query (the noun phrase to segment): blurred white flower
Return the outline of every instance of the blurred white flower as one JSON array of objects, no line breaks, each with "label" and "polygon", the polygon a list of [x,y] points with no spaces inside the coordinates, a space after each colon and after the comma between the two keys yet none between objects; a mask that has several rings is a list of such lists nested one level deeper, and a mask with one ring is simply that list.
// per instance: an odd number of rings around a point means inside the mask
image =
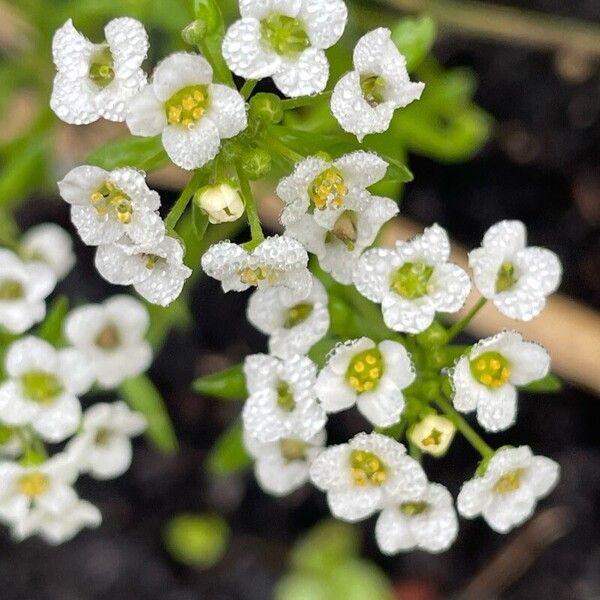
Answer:
[{"label": "blurred white flower", "polygon": [[146,371],[152,362],[152,348],[145,338],[149,325],[149,315],[144,305],[128,295],[115,295],[102,304],[90,304],[79,307],[70,312],[65,319],[64,330],[67,340],[85,356],[90,367],[94,371],[95,379],[101,387],[110,389],[118,386],[125,380]]},{"label": "blurred white flower", "polygon": [[228,183],[222,183],[204,187],[196,193],[194,200],[199,208],[203,210],[207,215],[210,223],[215,224],[235,221],[243,215],[245,208],[243,201],[238,190]]},{"label": "blurred white flower", "polygon": [[129,102],[126,121],[132,135],[148,137],[162,135],[162,143],[171,160],[180,167],[190,170],[202,167],[217,155],[222,139],[232,138],[247,127],[246,102],[236,90],[224,85],[212,83],[213,71],[207,60],[200,55],[182,52],[171,55],[158,64],[154,71],[152,82]]},{"label": "blurred white flower", "polygon": [[413,426],[408,432],[408,438],[414,444],[423,452],[431,455],[437,457],[443,456],[447,451],[454,438],[456,431],[455,425],[447,418],[441,415],[429,414]]},{"label": "blurred white flower", "polygon": [[92,43],[76,30],[70,18],[55,34],[52,45],[53,59],[58,71],[55,77],[50,105],[59,118],[68,123],[80,125],[90,123],[102,117],[112,121],[125,121],[127,102],[146,85],[147,78],[140,66],[146,57],[149,45],[147,33],[140,22],[131,18],[124,17],[111,20],[105,28],[106,42],[99,44]]},{"label": "blurred white flower", "polygon": [[526,247],[527,230],[521,221],[502,221],[492,226],[484,235],[482,246],[469,253],[469,263],[474,273],[475,285],[484,297],[492,300],[499,311],[512,319],[528,321],[537,316],[544,308],[547,296],[555,292],[559,286],[562,274],[562,266],[556,254],[549,250],[537,247]]},{"label": "blurred white flower", "polygon": [[543,456],[534,456],[528,446],[522,446],[515,448],[504,448],[497,451],[491,459],[484,474],[464,483],[457,499],[457,510],[463,517],[471,519],[481,515],[492,529],[500,533],[506,533],[530,518],[534,511],[538,500],[549,494],[558,481],[560,468],[556,462]]},{"label": "blurred white flower", "polygon": [[38,260],[44,262],[52,269],[59,280],[64,278],[72,269],[76,261],[71,236],[62,228],[52,223],[43,223],[27,230],[21,240],[21,248],[27,260]]},{"label": "blurred white flower", "polygon": [[347,8],[343,0],[293,0],[286,2],[279,0],[240,0],[240,10],[242,18],[229,27],[223,42],[222,51],[229,68],[237,75],[246,79],[262,79],[271,76],[275,84],[283,94],[293,97],[319,93],[325,89],[329,76],[329,64],[324,50],[334,45],[343,34],[347,20]]}]

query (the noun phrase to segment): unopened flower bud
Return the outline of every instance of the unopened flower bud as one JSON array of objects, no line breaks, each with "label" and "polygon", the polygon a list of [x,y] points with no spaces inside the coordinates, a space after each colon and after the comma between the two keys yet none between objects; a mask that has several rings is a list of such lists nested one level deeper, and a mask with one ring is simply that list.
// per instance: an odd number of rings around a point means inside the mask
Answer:
[{"label": "unopened flower bud", "polygon": [[241,164],[243,170],[249,179],[256,180],[263,178],[270,172],[272,164],[272,160],[270,155],[265,149],[256,148],[246,152],[242,155]]},{"label": "unopened flower bud", "polygon": [[444,416],[432,414],[427,416],[413,427],[408,433],[408,437],[421,451],[437,457],[443,456],[447,451],[451,443],[456,432],[456,428],[452,422]]},{"label": "unopened flower bud", "polygon": [[222,183],[206,186],[197,191],[194,198],[195,204],[208,215],[210,224],[215,224],[234,221],[238,219],[243,214],[245,209],[244,204],[238,190],[228,183]]},{"label": "unopened flower bud", "polygon": [[250,101],[250,115],[255,118],[266,123],[271,123],[275,124],[280,122],[283,117],[283,109],[281,99],[273,93],[257,93]]}]

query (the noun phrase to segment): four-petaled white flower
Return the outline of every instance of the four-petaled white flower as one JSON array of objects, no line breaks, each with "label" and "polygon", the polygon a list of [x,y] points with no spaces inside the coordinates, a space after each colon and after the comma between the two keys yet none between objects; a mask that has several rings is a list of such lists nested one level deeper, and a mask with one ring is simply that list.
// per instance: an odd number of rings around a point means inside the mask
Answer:
[{"label": "four-petaled white flower", "polygon": [[449,548],[456,538],[458,531],[458,521],[451,494],[444,486],[436,483],[429,483],[424,492],[410,500],[404,500],[392,506],[384,508],[377,520],[375,531],[377,543],[382,552],[389,555],[418,549],[433,553],[443,552]]},{"label": "four-petaled white flower", "polygon": [[71,218],[85,244],[94,246],[113,243],[126,236],[135,244],[158,244],[164,236],[165,230],[164,224],[158,212],[160,201],[158,193],[148,188],[143,173],[133,168],[120,168],[109,172],[98,167],[85,165],[72,169],[58,185],[61,196],[71,205]]},{"label": "four-petaled white flower", "polygon": [[308,441],[324,426],[327,419],[324,411],[318,403],[315,395],[316,365],[307,357],[296,355],[284,361],[266,354],[255,354],[247,357],[244,364],[244,370],[249,396],[245,403],[242,415],[244,427],[248,435],[263,443],[268,443],[287,438],[296,438]]},{"label": "four-petaled white flower", "polygon": [[325,429],[320,429],[310,440],[303,440],[294,436],[267,443],[261,443],[246,433],[244,437],[244,444],[249,453],[255,459],[254,472],[257,480],[262,489],[273,496],[284,496],[291,493],[299,488],[309,480],[309,468],[313,461],[323,450],[326,439]]},{"label": "four-petaled white flower", "polygon": [[26,259],[44,262],[52,269],[59,280],[64,278],[72,269],[76,261],[71,236],[62,228],[52,223],[43,223],[27,230],[21,239],[21,249]]},{"label": "four-petaled white flower", "polygon": [[374,425],[380,427],[389,427],[398,421],[405,405],[402,390],[409,386],[415,379],[415,373],[410,356],[402,344],[389,340],[383,341],[377,345],[370,338],[365,337],[337,345],[330,355],[326,365],[317,377],[316,394],[326,412],[337,412],[352,407],[355,403],[359,411]]},{"label": "four-petaled white flower", "polygon": [[76,30],[70,18],[55,34],[52,46],[54,62],[58,71],[54,81],[50,105],[59,118],[68,123],[80,125],[90,123],[102,117],[114,121],[125,121],[127,102],[146,85],[147,78],[141,66],[146,57],[149,45],[147,33],[140,22],[131,18],[124,17],[111,20],[105,28],[106,43],[93,44]]},{"label": "four-petaled white flower", "polygon": [[347,21],[347,8],[343,0],[240,0],[240,11],[242,18],[233,24],[227,32],[222,45],[223,55],[230,69],[237,75],[246,79],[262,79],[271,76],[275,84],[283,94],[294,97],[319,93],[325,89],[329,76],[329,65],[324,50],[332,46],[342,37]]},{"label": "four-petaled white flower", "polygon": [[146,420],[141,414],[130,410],[125,403],[120,401],[111,404],[105,403],[97,403],[85,411],[82,421],[81,430],[69,443],[66,451],[71,452],[78,465],[81,473],[89,472],[94,478],[103,480],[115,478],[123,474],[129,468],[132,458],[132,447],[130,438],[138,435],[143,432],[146,426]]},{"label": "four-petaled white flower", "polygon": [[450,245],[447,232],[436,223],[411,241],[397,241],[394,249],[370,249],[360,257],[355,273],[354,282],[358,291],[373,302],[381,303],[384,322],[393,330],[415,334],[424,330],[431,325],[437,311],[448,313],[456,312],[463,306],[471,287],[468,275],[458,266],[447,262],[450,254]]},{"label": "four-petaled white flower", "polygon": [[0,247],[0,327],[14,334],[22,333],[32,327],[32,325],[44,319],[46,312],[45,298],[52,292],[56,284],[56,276],[49,266],[40,262],[25,263],[11,251]]},{"label": "four-petaled white flower", "polygon": [[355,69],[343,76],[335,86],[331,101],[331,109],[342,129],[357,136],[360,141],[368,134],[385,132],[389,128],[395,109],[403,107],[420,98],[425,84],[411,82],[406,67],[406,59],[398,50],[391,38],[390,29],[380,28],[368,33],[360,39],[355,48],[353,60]]},{"label": "four-petaled white flower", "polygon": [[0,385],[0,418],[5,424],[19,426],[30,425],[44,440],[55,443],[60,442],[75,432],[80,423],[81,409],[78,396],[87,392],[93,383],[94,377],[93,371],[85,358],[78,350],[71,348],[57,350],[47,342],[32,336],[28,336],[13,343],[8,349],[5,359],[5,370],[9,378]]},{"label": "four-petaled white flower", "polygon": [[181,52],[171,55],[158,64],[154,72],[152,82],[129,102],[126,122],[132,134],[147,137],[162,134],[162,143],[171,160],[180,167],[190,170],[202,167],[217,155],[222,139],[232,138],[247,127],[246,105],[243,98],[236,90],[224,85],[212,83],[213,71],[207,60],[200,55]]},{"label": "four-petaled white flower", "polygon": [[328,295],[323,285],[317,278],[313,277],[310,295],[300,301],[288,297],[278,288],[266,288],[256,290],[249,300],[248,309],[248,320],[259,330],[269,336],[269,350],[271,354],[283,358],[289,357],[295,354],[305,355],[313,345],[323,338],[329,329],[330,320],[328,308]]},{"label": "four-petaled white flower", "polygon": [[102,388],[115,388],[126,379],[137,375],[147,370],[152,360],[152,350],[150,345],[144,338],[149,326],[149,315],[144,305],[128,295],[116,295],[102,304],[91,304],[75,308],[67,317],[64,324],[65,335],[69,342],[84,355],[94,372],[96,380]]},{"label": "four-petaled white flower", "polygon": [[552,251],[538,247],[526,247],[527,232],[523,223],[519,221],[501,221],[490,228],[483,237],[482,247],[472,250],[469,254],[469,263],[474,273],[475,285],[484,297],[492,300],[499,311],[512,319],[528,321],[540,314],[546,304],[546,297],[556,291],[560,283],[562,272],[560,260]]},{"label": "four-petaled white flower", "polygon": [[96,252],[95,265],[101,275],[109,282],[118,285],[133,285],[135,290],[150,303],[166,306],[179,297],[186,280],[192,274],[192,270],[183,263],[184,255],[184,249],[180,241],[167,235],[157,245],[142,246],[133,244],[125,239],[113,244],[99,246]]},{"label": "four-petaled white flower", "polygon": [[427,486],[427,479],[420,465],[413,459],[407,455],[403,445],[390,437],[375,433],[359,433],[347,443],[329,447],[314,460],[310,468],[310,478],[314,485],[327,493],[327,498],[332,514],[338,518],[348,521],[357,521],[367,518],[375,512],[395,502],[409,501],[423,494]]},{"label": "four-petaled white flower", "polygon": [[530,518],[534,511],[538,500],[548,495],[556,485],[559,477],[560,467],[555,461],[543,456],[534,456],[528,445],[515,448],[504,448],[497,451],[489,462],[484,475],[476,477],[464,483],[457,499],[457,510],[463,517],[471,519],[481,515],[492,529],[500,533],[506,533]]},{"label": "four-petaled white flower", "polygon": [[264,240],[253,250],[248,252],[241,246],[228,241],[223,241],[213,245],[202,257],[202,268],[206,274],[222,282],[223,291],[243,291],[251,287],[281,287],[284,296],[298,300],[305,299],[310,292],[313,277],[307,269],[308,259],[307,252],[300,242],[287,236],[273,236]]},{"label": "four-petaled white flower", "polygon": [[505,331],[491,337],[483,339],[474,346],[468,355],[460,358],[451,374],[451,380],[454,390],[453,402],[456,409],[462,412],[477,410],[477,421],[488,431],[495,432],[506,429],[515,422],[517,410],[517,394],[516,385],[524,385],[540,379],[547,375],[550,367],[550,357],[545,349],[536,343],[522,341],[522,337],[517,331]]}]

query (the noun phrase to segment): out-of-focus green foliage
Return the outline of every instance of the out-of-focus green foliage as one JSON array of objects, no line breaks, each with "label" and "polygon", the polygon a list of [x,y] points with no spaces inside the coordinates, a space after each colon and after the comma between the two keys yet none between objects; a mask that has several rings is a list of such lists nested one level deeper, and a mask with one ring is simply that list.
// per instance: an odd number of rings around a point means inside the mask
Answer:
[{"label": "out-of-focus green foliage", "polygon": [[247,392],[244,373],[242,364],[239,364],[221,372],[212,374],[196,379],[193,384],[193,389],[198,393],[218,398],[225,399],[241,400],[247,398]]},{"label": "out-of-focus green foliage", "polygon": [[222,433],[213,446],[206,460],[206,466],[209,472],[214,475],[227,475],[244,470],[249,467],[251,463],[251,459],[245,449],[243,441],[243,433],[241,420],[238,420]]},{"label": "out-of-focus green foliage", "polygon": [[46,318],[43,323],[38,329],[37,336],[47,341],[55,346],[59,346],[62,340],[62,328],[64,320],[69,310],[70,305],[69,300],[66,296],[62,295],[55,298],[48,311]]}]

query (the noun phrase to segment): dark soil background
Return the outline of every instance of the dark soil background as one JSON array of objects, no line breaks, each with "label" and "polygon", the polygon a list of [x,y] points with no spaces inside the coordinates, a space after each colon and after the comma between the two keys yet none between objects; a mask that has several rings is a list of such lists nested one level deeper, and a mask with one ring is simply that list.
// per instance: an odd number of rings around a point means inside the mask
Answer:
[{"label": "dark soil background", "polygon": [[[192,377],[219,369],[265,347],[265,341],[244,321],[245,296],[232,294],[224,296],[215,282],[205,280],[194,293],[195,328],[187,334],[172,334],[150,373],[168,401],[182,447],[177,457],[163,458],[138,439],[132,469],[117,481],[104,483],[83,479],[79,488],[81,495],[100,506],[105,522],[98,530],[82,532],[74,541],[56,549],[34,539],[15,546],[5,531],[0,536],[0,599],[8,600],[267,600],[285,567],[286,551],[304,530],[329,514],[322,493],[306,488],[280,501],[261,493],[250,474],[217,480],[204,475],[202,460],[221,431],[236,417],[240,406],[199,397],[188,391]],[[441,165],[422,158],[410,157],[416,181],[407,187],[403,213],[424,223],[439,222],[466,246],[475,246],[489,225],[503,218],[519,218],[528,223],[531,243],[552,248],[563,260],[565,275],[562,291],[590,305],[600,305],[600,164],[600,81],[597,68],[587,76],[565,77],[550,54],[451,36],[440,39],[435,52],[446,66],[471,65],[481,79],[476,99],[498,121],[495,137],[475,159],[464,165]],[[453,597],[461,590],[511,541],[526,559],[507,569],[517,580],[499,595],[506,600],[571,600],[600,598],[600,400],[571,386],[555,396],[523,396],[518,426],[492,439],[494,444],[524,444],[559,461],[564,472],[559,488],[539,507],[566,506],[568,534],[542,551],[538,560],[533,560],[540,542],[517,531],[505,537],[494,533],[481,521],[463,521],[456,545],[441,557],[415,553],[386,560],[377,552],[373,539],[373,519],[363,523],[366,556],[380,564],[397,586],[399,600],[428,600]],[[231,544],[221,564],[203,573],[183,567],[172,561],[161,543],[161,527],[177,512],[215,510],[226,515],[232,529]],[[72,297],[96,301],[120,291],[107,285],[94,273],[91,250],[78,246],[80,261],[77,272],[61,285]],[[477,457],[460,440],[443,462],[426,461],[429,474],[456,493],[462,481],[470,477]],[[599,22],[600,0],[512,0],[503,3]],[[69,228],[65,205],[39,199],[25,207],[20,219],[24,226],[51,219]],[[345,415],[332,421],[330,441],[344,441],[363,427],[357,416]],[[531,557],[533,564],[518,578],[519,567]]]}]

